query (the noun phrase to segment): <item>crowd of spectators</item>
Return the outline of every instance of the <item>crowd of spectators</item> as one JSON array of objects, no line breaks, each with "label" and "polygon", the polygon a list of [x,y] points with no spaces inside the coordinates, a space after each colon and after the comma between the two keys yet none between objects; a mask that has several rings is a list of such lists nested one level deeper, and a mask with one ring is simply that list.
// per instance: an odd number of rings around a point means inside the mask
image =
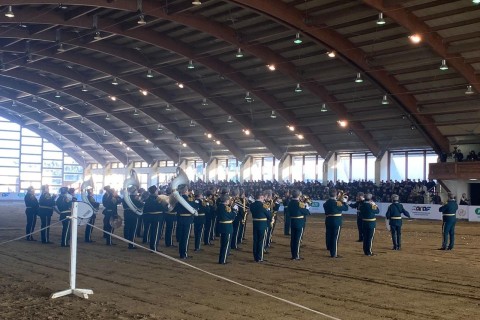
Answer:
[{"label": "crowd of spectators", "polygon": [[468,153],[466,157],[465,156],[459,148],[455,147],[452,153],[448,153],[448,154],[445,153],[441,155],[441,162],[455,162],[476,161],[480,161],[480,152],[476,153],[473,149]]},{"label": "crowd of spectators", "polygon": [[341,190],[348,195],[353,201],[358,192],[370,193],[374,196],[374,200],[378,202],[391,202],[392,193],[400,196],[400,202],[405,203],[433,203],[440,204],[441,200],[436,189],[436,183],[432,180],[416,180],[396,181],[381,181],[378,185],[370,181],[356,181],[350,182],[338,181],[336,182],[330,181],[326,184],[317,181],[305,182],[301,182],[297,181],[293,182],[263,181],[251,181],[242,183],[230,181],[208,182],[199,181],[190,183],[193,190],[212,190],[219,191],[224,188],[240,188],[244,190],[247,195],[251,195],[258,190],[271,189],[281,197],[289,190],[298,189],[304,194],[315,200],[327,200],[330,188]]}]

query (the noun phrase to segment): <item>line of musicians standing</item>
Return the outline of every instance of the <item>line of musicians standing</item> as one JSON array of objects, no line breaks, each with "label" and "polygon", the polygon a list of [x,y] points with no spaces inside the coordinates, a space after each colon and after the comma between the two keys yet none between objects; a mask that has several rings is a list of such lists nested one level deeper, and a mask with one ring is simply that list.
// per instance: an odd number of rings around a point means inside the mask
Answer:
[{"label": "line of musicians standing", "polygon": [[[237,189],[231,191],[225,188],[217,194],[212,190],[192,192],[186,185],[182,185],[177,189],[183,199],[196,210],[196,214],[192,213],[179,202],[175,201],[171,194],[172,190],[167,190],[167,195],[159,195],[156,185],[148,188],[148,195],[143,197],[135,187],[130,188],[127,195],[137,208],[143,209],[143,215],[139,215],[130,208],[125,200],[120,198],[116,191],[106,185],[102,200],[104,217],[103,222],[104,237],[107,245],[113,245],[112,238],[118,217],[117,205],[122,204],[124,211],[124,238],[129,241],[128,249],[136,249],[135,240],[141,233],[142,243],[148,243],[151,251],[159,251],[159,242],[162,236],[165,240],[165,247],[174,247],[173,234],[175,233],[178,244],[179,258],[189,259],[188,248],[192,225],[194,237],[194,251],[201,251],[201,244],[213,245],[212,241],[220,237],[219,264],[226,264],[231,249],[238,249],[245,238],[248,212],[252,214],[253,254],[254,262],[263,262],[268,249],[271,245],[280,205],[284,205],[284,235],[290,235],[291,260],[300,260],[300,248],[306,225],[306,217],[310,214],[309,209],[310,199],[297,190],[286,193],[282,199],[270,190],[257,191],[247,199],[243,190]],[[58,197],[54,194],[50,194],[48,184],[41,188],[41,197],[37,200],[32,187],[28,188],[25,199],[27,223],[26,232],[28,241],[36,241],[31,234],[35,228],[37,214],[41,221],[41,241],[45,244],[51,244],[49,230],[53,212],[58,211],[62,224],[61,247],[69,247],[71,204],[76,200],[73,188],[62,187]],[[343,220],[342,213],[348,210],[347,196],[332,189],[329,193],[330,198],[324,203],[326,236],[326,247],[332,258],[339,258],[338,247]],[[354,202],[348,205],[357,210],[357,224],[359,235],[358,241],[362,241],[364,254],[368,256],[374,255],[372,249],[376,226],[376,216],[379,212],[379,208],[372,200],[372,195],[359,192]],[[400,203],[398,195],[392,195],[392,203],[387,210],[386,217],[392,236],[393,250],[401,250],[401,237],[402,215],[410,218],[409,214]],[[449,195],[449,201],[439,209],[443,213],[442,240],[442,250],[453,250],[457,206],[454,195]],[[100,205],[93,196],[93,189],[88,189],[87,198],[95,211],[88,223],[94,225]],[[92,227],[88,224],[85,230],[85,242],[92,242]]]}]

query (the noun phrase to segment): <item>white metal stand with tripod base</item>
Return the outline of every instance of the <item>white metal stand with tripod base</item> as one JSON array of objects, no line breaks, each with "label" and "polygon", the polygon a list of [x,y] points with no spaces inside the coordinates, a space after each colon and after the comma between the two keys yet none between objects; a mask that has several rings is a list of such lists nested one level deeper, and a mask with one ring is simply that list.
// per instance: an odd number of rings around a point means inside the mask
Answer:
[{"label": "white metal stand with tripod base", "polygon": [[78,202],[73,202],[72,209],[72,213],[70,218],[72,223],[71,224],[72,231],[71,236],[71,242],[70,251],[71,255],[70,266],[70,289],[69,289],[51,294],[51,299],[53,299],[72,294],[85,299],[88,299],[88,295],[93,294],[93,291],[90,289],[76,289],[76,269],[77,239],[78,215],[79,205],[82,206],[86,203]]}]

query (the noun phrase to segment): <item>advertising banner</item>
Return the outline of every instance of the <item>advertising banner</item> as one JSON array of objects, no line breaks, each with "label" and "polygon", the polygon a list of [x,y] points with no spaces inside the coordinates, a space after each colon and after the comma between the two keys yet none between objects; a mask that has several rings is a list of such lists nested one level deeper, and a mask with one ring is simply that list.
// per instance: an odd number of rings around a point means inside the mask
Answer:
[{"label": "advertising banner", "polygon": [[468,217],[469,221],[476,222],[480,222],[480,206],[469,206],[468,209]]}]

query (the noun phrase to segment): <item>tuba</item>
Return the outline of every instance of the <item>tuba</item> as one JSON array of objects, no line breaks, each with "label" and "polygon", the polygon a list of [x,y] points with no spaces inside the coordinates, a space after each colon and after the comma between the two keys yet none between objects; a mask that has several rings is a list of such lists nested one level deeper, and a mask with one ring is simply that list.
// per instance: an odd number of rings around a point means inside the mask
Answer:
[{"label": "tuba", "polygon": [[172,191],[172,195],[178,203],[179,203],[191,213],[196,216],[198,213],[179,193],[177,190],[178,187],[183,184],[185,185],[189,183],[188,178],[185,172],[179,167],[177,167],[177,176],[172,180],[171,185]]},{"label": "tuba", "polygon": [[87,204],[92,208],[93,212],[94,213],[95,213],[99,210],[94,208],[93,207],[88,199],[88,197],[87,190],[94,187],[94,185],[92,177],[91,176],[88,180],[84,180],[81,185],[80,190],[81,198],[82,202],[86,203]]},{"label": "tuba", "polygon": [[129,190],[133,187],[137,189],[137,191],[140,187],[140,183],[138,177],[138,176],[135,170],[131,169],[130,172],[130,176],[124,181],[123,190],[124,198],[125,202],[130,209],[135,213],[138,215],[142,215],[143,213],[143,209],[139,208],[138,209],[132,201],[131,202],[130,194]]}]

